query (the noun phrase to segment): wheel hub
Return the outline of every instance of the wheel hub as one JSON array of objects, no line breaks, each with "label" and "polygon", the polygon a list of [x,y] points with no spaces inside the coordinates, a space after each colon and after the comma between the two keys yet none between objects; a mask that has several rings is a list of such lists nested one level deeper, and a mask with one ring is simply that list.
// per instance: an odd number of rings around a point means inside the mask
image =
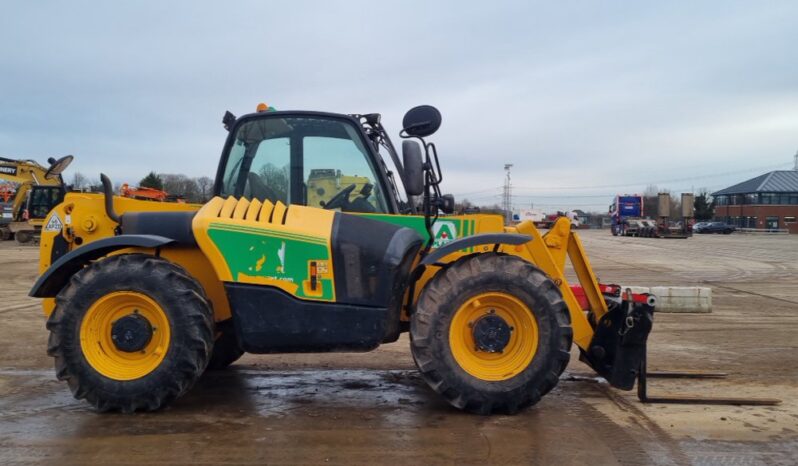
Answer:
[{"label": "wheel hub", "polygon": [[493,314],[489,314],[480,318],[474,323],[472,331],[477,350],[493,353],[501,353],[508,344],[510,339],[513,328],[500,316]]},{"label": "wheel hub", "polygon": [[111,337],[114,344],[117,349],[124,352],[133,352],[142,351],[152,339],[153,333],[153,328],[149,321],[144,317],[136,313],[125,315],[112,324],[111,333]]}]

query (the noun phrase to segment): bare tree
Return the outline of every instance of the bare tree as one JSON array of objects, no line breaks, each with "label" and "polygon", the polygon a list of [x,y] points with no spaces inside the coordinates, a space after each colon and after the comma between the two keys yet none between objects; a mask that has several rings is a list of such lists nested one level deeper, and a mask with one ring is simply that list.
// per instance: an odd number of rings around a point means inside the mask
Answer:
[{"label": "bare tree", "polygon": [[79,172],[75,172],[73,175],[69,184],[72,188],[74,190],[78,191],[82,191],[83,189],[88,187],[88,180],[86,176]]},{"label": "bare tree", "polygon": [[258,174],[266,186],[273,190],[279,200],[284,202],[288,199],[289,179],[289,168],[287,165],[280,167],[270,163],[268,163],[263,166]]},{"label": "bare tree", "polygon": [[102,192],[103,188],[102,184],[100,180],[96,178],[91,178],[86,180],[85,188],[84,189],[89,192]]},{"label": "bare tree", "polygon": [[204,203],[210,200],[212,195],[213,185],[213,180],[206,176],[193,179],[198,189],[198,195],[199,197],[198,202]]},{"label": "bare tree", "polygon": [[681,203],[680,198],[676,197],[669,189],[660,188],[655,185],[649,185],[644,192],[643,197],[644,206],[643,207],[643,215],[647,217],[656,218],[662,214],[658,211],[659,203],[659,193],[668,193],[670,198],[669,205],[669,211],[667,216],[672,219],[679,219],[681,216]]},{"label": "bare tree", "polygon": [[464,198],[463,200],[455,202],[455,212],[460,213],[468,213],[475,210],[478,210],[478,207],[468,200]]},{"label": "bare tree", "polygon": [[158,176],[163,180],[163,191],[166,191],[168,194],[185,198],[186,201],[191,202],[201,202],[199,189],[195,180],[190,178],[183,174],[159,174]]},{"label": "bare tree", "polygon": [[506,213],[501,205],[495,203],[492,205],[485,205],[479,206],[481,213],[495,214],[506,215]]}]

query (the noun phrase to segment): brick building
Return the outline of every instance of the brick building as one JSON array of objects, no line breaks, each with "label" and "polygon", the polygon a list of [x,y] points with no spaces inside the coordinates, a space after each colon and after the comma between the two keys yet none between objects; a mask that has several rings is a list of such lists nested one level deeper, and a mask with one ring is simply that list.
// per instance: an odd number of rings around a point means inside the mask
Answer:
[{"label": "brick building", "polygon": [[770,172],[713,193],[715,204],[714,216],[716,221],[722,221],[740,228],[773,229],[787,229],[790,233],[798,234],[798,224],[795,219],[798,215],[798,170],[780,170]]}]

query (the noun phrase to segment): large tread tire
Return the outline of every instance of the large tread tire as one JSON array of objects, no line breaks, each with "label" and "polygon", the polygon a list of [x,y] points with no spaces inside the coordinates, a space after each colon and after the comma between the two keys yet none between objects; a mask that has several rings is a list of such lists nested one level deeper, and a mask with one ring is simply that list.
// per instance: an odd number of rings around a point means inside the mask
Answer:
[{"label": "large tread tire", "polygon": [[[477,414],[507,413],[512,414],[535,403],[556,386],[569,361],[573,334],[570,322],[570,315],[559,290],[552,280],[536,267],[518,257],[491,253],[462,257],[449,267],[440,271],[423,290],[412,318],[410,331],[412,355],[423,377],[430,387],[455,407]],[[470,375],[455,361],[449,342],[450,325],[455,313],[471,297],[490,291],[509,293],[522,301],[531,309],[538,326],[538,346],[534,357],[524,370],[511,378],[500,381],[486,381]]]},{"label": "large tread tire", "polygon": [[[66,380],[75,399],[84,399],[100,411],[121,411],[126,413],[156,410],[166,405],[189,390],[206,368],[212,350],[214,330],[213,313],[200,284],[178,265],[159,258],[143,254],[129,254],[109,257],[98,261],[76,273],[65,288],[56,296],[56,306],[47,323],[49,332],[48,355],[55,358],[56,377],[60,380]],[[160,305],[169,320],[171,339],[165,357],[153,371],[140,378],[124,381],[107,378],[89,364],[81,349],[80,328],[85,312],[101,297],[117,291],[133,291],[145,294]]]},{"label": "large tread tire", "polygon": [[232,322],[228,321],[217,323],[217,330],[220,334],[215,341],[212,354],[206,370],[222,370],[228,367],[240,358],[244,354],[244,350],[240,346],[233,327]]}]

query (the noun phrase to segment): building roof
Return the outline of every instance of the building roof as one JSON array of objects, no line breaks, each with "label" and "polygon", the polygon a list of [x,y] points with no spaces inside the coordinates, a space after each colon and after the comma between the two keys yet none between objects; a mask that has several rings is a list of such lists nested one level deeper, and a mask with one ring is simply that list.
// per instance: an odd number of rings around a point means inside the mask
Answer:
[{"label": "building roof", "polygon": [[798,193],[798,170],[779,170],[767,173],[713,193],[712,196],[735,194],[743,194],[763,192],[793,192]]}]

